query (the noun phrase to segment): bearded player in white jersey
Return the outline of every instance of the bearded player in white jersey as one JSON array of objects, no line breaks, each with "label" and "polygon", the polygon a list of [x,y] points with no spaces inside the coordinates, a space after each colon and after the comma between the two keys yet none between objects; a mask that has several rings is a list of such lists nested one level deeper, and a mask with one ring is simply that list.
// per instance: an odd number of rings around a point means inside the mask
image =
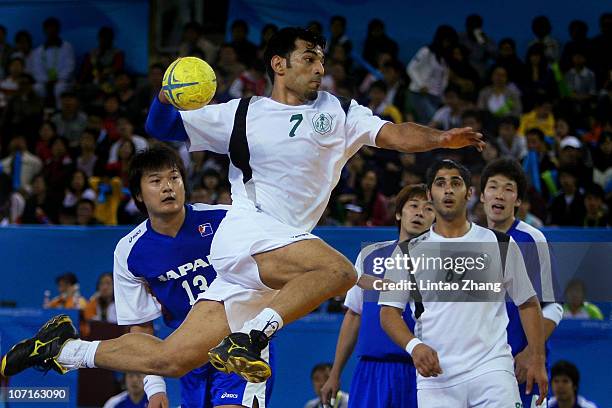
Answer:
[{"label": "bearded player in white jersey", "polygon": [[[310,233],[327,206],[331,192],[349,158],[364,145],[406,152],[419,152],[440,148],[485,147],[481,135],[470,128],[454,129],[444,132],[412,123],[392,124],[373,116],[370,110],[356,103],[318,90],[324,73],[324,39],[309,31],[299,28],[284,28],[271,38],[264,57],[273,86],[271,97],[245,98],[192,111],[176,111],[161,94],[153,103],[147,121],[147,132],[158,139],[188,141],[191,151],[208,150],[229,155],[233,205],[215,235],[211,250],[211,259],[218,277],[177,330],[165,341],[141,334],[129,334],[113,340],[92,343],[79,340],[66,341],[72,334],[66,323],[46,325],[36,336],[10,352],[3,360],[2,372],[11,375],[32,366],[61,370],[94,366],[121,371],[132,371],[169,376],[180,376],[210,360],[219,370],[241,374],[247,381],[260,382],[270,375],[270,368],[260,355],[270,336],[283,326],[307,314],[329,298],[346,293],[357,281],[357,273],[349,260]],[[265,308],[239,328],[234,328],[225,315],[224,303],[237,287],[269,291],[279,290]]]}]

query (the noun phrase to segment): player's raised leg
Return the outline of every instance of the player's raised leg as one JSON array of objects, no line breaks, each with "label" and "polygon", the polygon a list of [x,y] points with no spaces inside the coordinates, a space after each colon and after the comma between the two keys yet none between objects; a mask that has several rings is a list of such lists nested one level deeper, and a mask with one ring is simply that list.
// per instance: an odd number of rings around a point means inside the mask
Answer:
[{"label": "player's raised leg", "polygon": [[30,367],[39,367],[43,369],[53,369],[59,372],[65,372],[73,369],[98,367],[118,371],[134,371],[171,377],[179,377],[207,362],[207,351],[230,332],[223,304],[211,301],[201,301],[196,303],[181,326],[166,339],[162,340],[150,335],[138,333],[126,334],[116,339],[101,341],[92,341],[74,340],[77,331],[69,328],[70,319],[66,316],[60,319],[54,318],[39,331],[33,338],[17,344],[2,359],[1,374],[6,377],[14,375]]}]

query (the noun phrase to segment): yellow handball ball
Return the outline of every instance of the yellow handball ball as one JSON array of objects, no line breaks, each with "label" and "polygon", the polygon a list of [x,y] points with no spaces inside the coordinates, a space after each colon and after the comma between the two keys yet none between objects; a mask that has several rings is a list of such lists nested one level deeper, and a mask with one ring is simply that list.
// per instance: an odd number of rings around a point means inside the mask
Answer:
[{"label": "yellow handball ball", "polygon": [[176,59],[167,69],[163,77],[162,84],[162,90],[164,95],[169,102],[179,110],[191,110],[198,109],[208,104],[215,94],[217,85],[215,73],[208,63],[197,57],[185,57]]}]

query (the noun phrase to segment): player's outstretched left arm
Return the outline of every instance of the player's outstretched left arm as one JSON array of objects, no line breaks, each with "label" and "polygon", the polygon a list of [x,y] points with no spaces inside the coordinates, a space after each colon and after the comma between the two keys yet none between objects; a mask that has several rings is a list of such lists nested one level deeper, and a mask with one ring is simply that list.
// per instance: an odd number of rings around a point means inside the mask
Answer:
[{"label": "player's outstretched left arm", "polygon": [[529,351],[530,351],[528,368],[526,374],[526,390],[527,394],[531,394],[534,382],[538,385],[540,394],[536,404],[539,405],[544,401],[548,393],[548,379],[545,367],[545,352],[544,341],[543,318],[539,302],[536,297],[532,297],[531,299],[519,306],[519,310],[522,326],[525,332],[527,338]]},{"label": "player's outstretched left arm", "polygon": [[486,144],[483,140],[483,135],[469,127],[461,128],[454,128],[447,131],[442,131],[414,123],[406,122],[397,124],[389,123],[385,124],[380,130],[376,138],[376,143],[377,147],[409,153],[414,152],[421,152],[428,151],[439,148],[457,149],[465,147],[473,146],[481,152]]}]

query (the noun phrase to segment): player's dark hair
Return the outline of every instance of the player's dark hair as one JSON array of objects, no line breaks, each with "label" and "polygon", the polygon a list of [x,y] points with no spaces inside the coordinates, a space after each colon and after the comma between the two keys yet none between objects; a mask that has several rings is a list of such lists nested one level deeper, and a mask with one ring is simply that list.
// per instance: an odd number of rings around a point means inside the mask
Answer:
[{"label": "player's dark hair", "polygon": [[169,168],[176,168],[180,173],[184,184],[187,180],[185,168],[182,160],[174,150],[163,144],[157,143],[145,150],[138,153],[132,157],[129,167],[128,174],[128,179],[129,189],[137,207],[143,214],[148,215],[144,202],[136,198],[141,192],[141,179],[146,172],[156,171]]},{"label": "player's dark hair", "polygon": [[469,190],[471,186],[471,174],[469,170],[464,166],[458,163],[453,160],[448,159],[444,159],[436,162],[431,166],[427,170],[426,176],[426,180],[427,188],[431,189],[436,176],[439,170],[444,169],[455,169],[459,172],[461,177],[463,180],[467,190]]},{"label": "player's dark hair", "polygon": [[[402,210],[405,205],[409,200],[417,198],[421,198],[427,200],[427,186],[423,183],[419,183],[405,186],[400,190],[396,196],[395,203],[395,215],[401,218]],[[398,227],[401,225],[401,220],[395,220]]]},{"label": "player's dark hair", "polygon": [[517,197],[522,200],[525,195],[527,186],[527,180],[524,172],[520,164],[516,160],[508,158],[499,158],[490,162],[483,170],[481,174],[480,191],[484,192],[488,179],[497,175],[502,175],[513,181],[517,184]]},{"label": "player's dark hair", "polygon": [[311,373],[311,379],[313,378],[315,373],[319,371],[324,371],[322,370],[330,369],[331,371],[332,365],[333,364],[327,363],[318,363],[312,368]]},{"label": "player's dark hair", "polygon": [[572,363],[564,360],[560,360],[553,365],[551,369],[551,381],[558,376],[566,376],[570,378],[575,389],[577,394],[580,379],[580,375],[578,370],[576,366]]},{"label": "player's dark hair", "polygon": [[274,56],[280,56],[287,59],[287,65],[290,66],[289,61],[290,55],[296,48],[296,40],[300,39],[325,49],[325,41],[324,37],[320,36],[311,30],[299,27],[285,27],[273,35],[269,41],[264,52],[264,61],[266,64],[266,71],[271,81],[274,82],[274,71],[271,65],[271,61]]}]

